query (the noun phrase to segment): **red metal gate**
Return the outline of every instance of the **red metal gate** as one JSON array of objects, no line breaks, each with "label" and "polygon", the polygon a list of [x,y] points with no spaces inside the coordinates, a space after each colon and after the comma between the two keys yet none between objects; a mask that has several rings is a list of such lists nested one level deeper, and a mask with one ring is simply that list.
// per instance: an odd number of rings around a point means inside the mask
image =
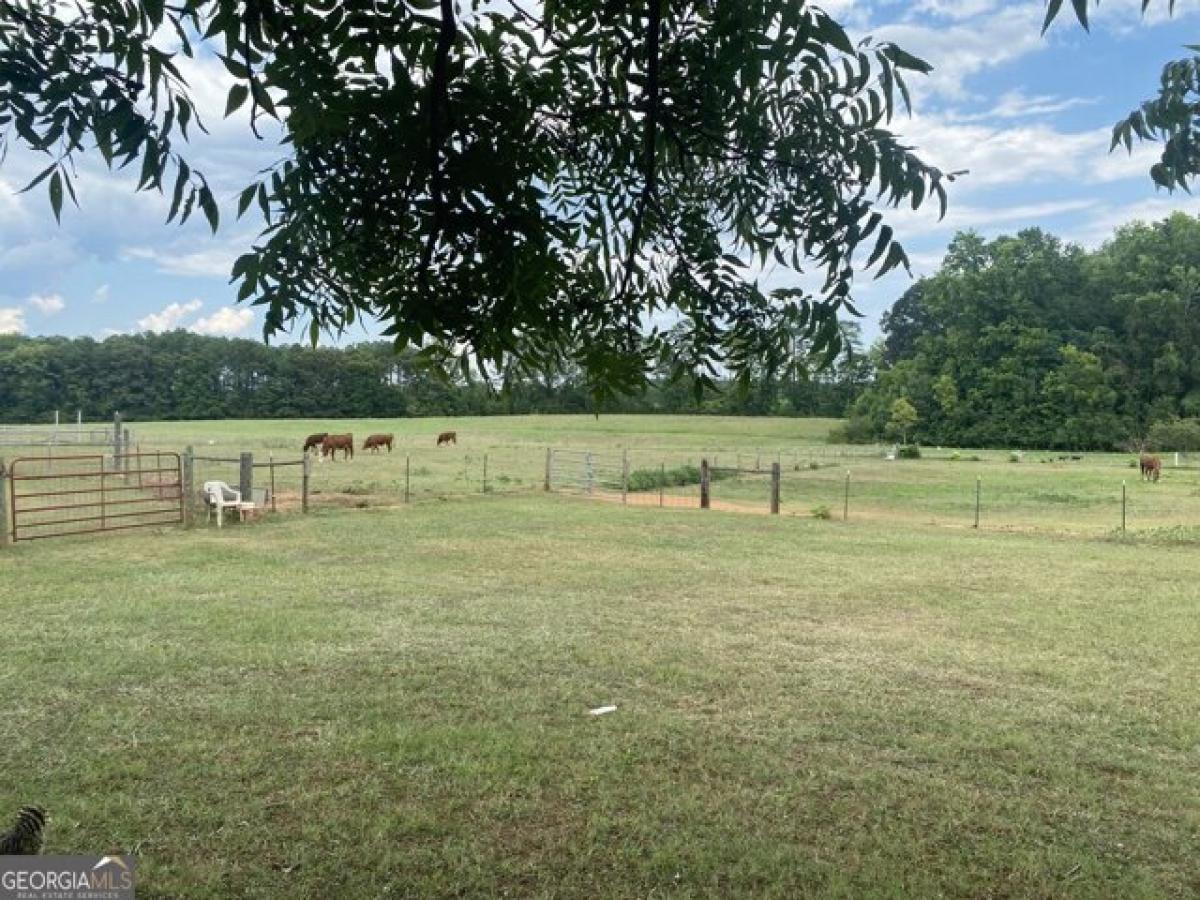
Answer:
[{"label": "red metal gate", "polygon": [[175,453],[149,452],[117,455],[87,455],[38,458],[27,457],[14,460],[9,469],[13,541],[19,541],[182,524],[184,519],[184,499],[179,455]]}]

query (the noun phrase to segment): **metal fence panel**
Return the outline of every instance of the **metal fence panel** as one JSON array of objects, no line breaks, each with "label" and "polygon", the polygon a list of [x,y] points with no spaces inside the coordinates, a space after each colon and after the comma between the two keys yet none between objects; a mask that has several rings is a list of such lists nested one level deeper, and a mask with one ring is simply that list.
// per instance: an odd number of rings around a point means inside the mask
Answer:
[{"label": "metal fence panel", "polygon": [[50,458],[24,457],[13,460],[9,468],[8,480],[14,542],[183,524],[184,502],[179,454],[169,452],[152,452],[132,454],[59,456]]}]

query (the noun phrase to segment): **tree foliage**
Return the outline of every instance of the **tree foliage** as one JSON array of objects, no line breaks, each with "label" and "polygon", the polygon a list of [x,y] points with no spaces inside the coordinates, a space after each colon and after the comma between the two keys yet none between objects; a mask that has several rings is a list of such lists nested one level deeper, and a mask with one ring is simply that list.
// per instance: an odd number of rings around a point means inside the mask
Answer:
[{"label": "tree foliage", "polygon": [[[1200,221],[1179,212],[1160,223],[1126,225],[1102,248],[1090,254],[1035,229],[989,241],[969,232],[955,238],[938,274],[923,280],[900,301],[907,312],[884,318],[882,367],[877,382],[854,403],[848,434],[868,441],[886,432],[897,399],[906,397],[918,411],[915,438],[927,444],[1065,449],[1107,449],[1142,441],[1155,423],[1200,415]],[[929,323],[915,339],[906,332],[913,318]],[[903,348],[898,358],[888,358],[888,346]]]},{"label": "tree foliage", "polygon": [[[219,210],[204,175],[188,164],[181,141],[202,126],[174,61],[179,54],[216,53],[237,82],[228,95],[228,112],[249,104],[252,120],[277,115],[284,125],[286,156],[239,195],[239,211],[264,217],[262,236],[232,269],[240,299],[263,305],[268,334],[307,318],[313,332],[343,329],[365,315],[380,319],[397,345],[494,371],[516,364],[532,371],[569,358],[597,394],[634,388],[663,357],[703,388],[722,367],[745,376],[752,365],[787,366],[793,333],[832,355],[839,347],[838,313],[850,310],[855,265],[883,273],[908,262],[880,210],[895,204],[945,203],[946,174],[924,164],[887,129],[895,112],[909,103],[905,75],[930,67],[892,43],[852,43],[839,23],[815,5],[799,0],[546,0],[534,11],[521,1],[400,0],[298,3],[275,0],[81,0],[69,16],[51,2],[0,0],[0,145],[18,141],[48,155],[43,180],[56,217],[72,189],[72,162],[94,146],[110,165],[140,165],[139,187],[169,193],[171,219],[202,213],[216,227]],[[792,285],[765,293],[753,275],[766,260],[794,273]],[[683,321],[670,340],[652,327],[666,315]]]},{"label": "tree foliage", "polygon": [[[444,371],[422,363],[412,349],[398,353],[385,341],[339,349],[268,345],[252,340],[215,338],[179,331],[161,334],[117,335],[98,342],[90,338],[34,338],[0,335],[0,422],[47,422],[54,411],[81,411],[90,420],[104,420],[118,410],[131,420],[194,419],[449,416],[540,413],[632,412],[839,416],[871,380],[866,356],[842,357],[810,379],[754,379],[748,391],[725,390],[697,399],[690,383],[671,380],[666,372],[653,374],[645,391],[596,405],[582,371],[571,365],[527,375],[511,373],[494,387],[465,378],[454,368]],[[851,332],[847,340],[857,347],[857,336]]]}]

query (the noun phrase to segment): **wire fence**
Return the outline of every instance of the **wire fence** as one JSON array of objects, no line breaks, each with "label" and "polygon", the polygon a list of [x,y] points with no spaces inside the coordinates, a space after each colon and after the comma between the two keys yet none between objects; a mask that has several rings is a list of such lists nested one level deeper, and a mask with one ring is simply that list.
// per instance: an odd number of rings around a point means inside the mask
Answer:
[{"label": "wire fence", "polygon": [[[181,453],[180,485],[187,524],[204,518],[203,484],[223,481],[254,506],[250,518],[266,512],[284,514],[334,509],[389,507],[496,495],[550,491],[632,506],[709,509],[839,520],[1072,533],[1191,528],[1200,522],[1200,469],[1189,467],[1187,458],[1167,456],[1161,483],[1141,482],[1135,462],[1128,454],[1022,454],[947,451],[936,458],[891,460],[886,448],[689,449],[633,447],[621,450],[523,445],[476,447],[404,447],[330,459],[313,452],[303,456],[290,444],[241,450],[234,445],[203,446]],[[110,471],[122,460],[170,450],[134,445],[130,453],[101,452]],[[41,458],[51,467],[61,458],[57,451]]]},{"label": "wire fence", "polygon": [[[1168,468],[1162,482],[1143,481],[1127,455],[1035,457],[1021,465],[1011,454],[922,460],[858,459],[845,463],[792,457],[790,466],[785,452],[770,458],[755,456],[752,466],[745,465],[747,455],[734,453],[702,457],[696,466],[678,459],[651,461],[644,452],[603,452],[550,450],[549,483],[553,491],[638,506],[664,506],[811,517],[821,519],[1056,533],[1099,533],[1200,528],[1200,475],[1182,465]],[[722,457],[743,465],[725,465]]]}]

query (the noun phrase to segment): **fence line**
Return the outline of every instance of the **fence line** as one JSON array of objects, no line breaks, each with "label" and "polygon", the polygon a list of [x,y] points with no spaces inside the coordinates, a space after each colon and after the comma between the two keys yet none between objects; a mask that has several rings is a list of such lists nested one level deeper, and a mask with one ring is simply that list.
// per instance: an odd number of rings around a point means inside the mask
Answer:
[{"label": "fence line", "polygon": [[[915,462],[890,479],[884,466],[839,469],[817,466],[788,470],[776,461],[757,469],[738,464],[738,453],[723,455],[731,464],[718,465],[705,455],[697,468],[679,464],[674,470],[665,459],[648,466],[644,454],[555,449],[546,452],[547,490],[636,506],[679,507],[832,518],[848,522],[853,511],[860,521],[947,525],[988,529],[1072,532],[1127,533],[1136,498],[1144,528],[1156,525],[1179,527],[1200,521],[1200,499],[1194,502],[1149,485],[1133,494],[1124,480],[1091,473],[1075,480],[1071,469],[1040,472],[1027,464],[1017,481],[996,473],[989,492],[983,474],[957,479],[941,466]],[[1179,501],[1187,502],[1190,516],[1177,513]],[[627,467],[635,462],[632,481]]]},{"label": "fence line", "polygon": [[[1096,469],[1072,475],[1073,465],[1041,470],[1027,463],[1011,470],[1020,475],[1014,480],[991,465],[978,477],[965,460],[959,471],[938,461],[867,463],[850,468],[832,463],[806,465],[787,451],[698,453],[684,449],[657,456],[640,447],[599,451],[575,447],[510,450],[429,448],[397,454],[397,460],[372,463],[338,461],[319,463],[312,455],[279,459],[262,451],[234,453],[227,446],[185,451],[180,464],[185,523],[191,524],[202,505],[197,488],[206,481],[218,479],[242,490],[244,498],[258,500],[260,509],[307,512],[314,508],[398,506],[427,500],[526,491],[551,491],[633,506],[726,510],[751,513],[830,518],[882,523],[953,525],[978,528],[1071,531],[1094,528],[1110,531],[1143,525],[1200,521],[1200,500],[1149,486],[1128,490]],[[155,452],[125,446],[122,426],[120,452],[101,453],[107,471],[136,490],[153,490]],[[0,544],[9,535],[7,523],[12,500],[11,480],[0,487]]]}]

